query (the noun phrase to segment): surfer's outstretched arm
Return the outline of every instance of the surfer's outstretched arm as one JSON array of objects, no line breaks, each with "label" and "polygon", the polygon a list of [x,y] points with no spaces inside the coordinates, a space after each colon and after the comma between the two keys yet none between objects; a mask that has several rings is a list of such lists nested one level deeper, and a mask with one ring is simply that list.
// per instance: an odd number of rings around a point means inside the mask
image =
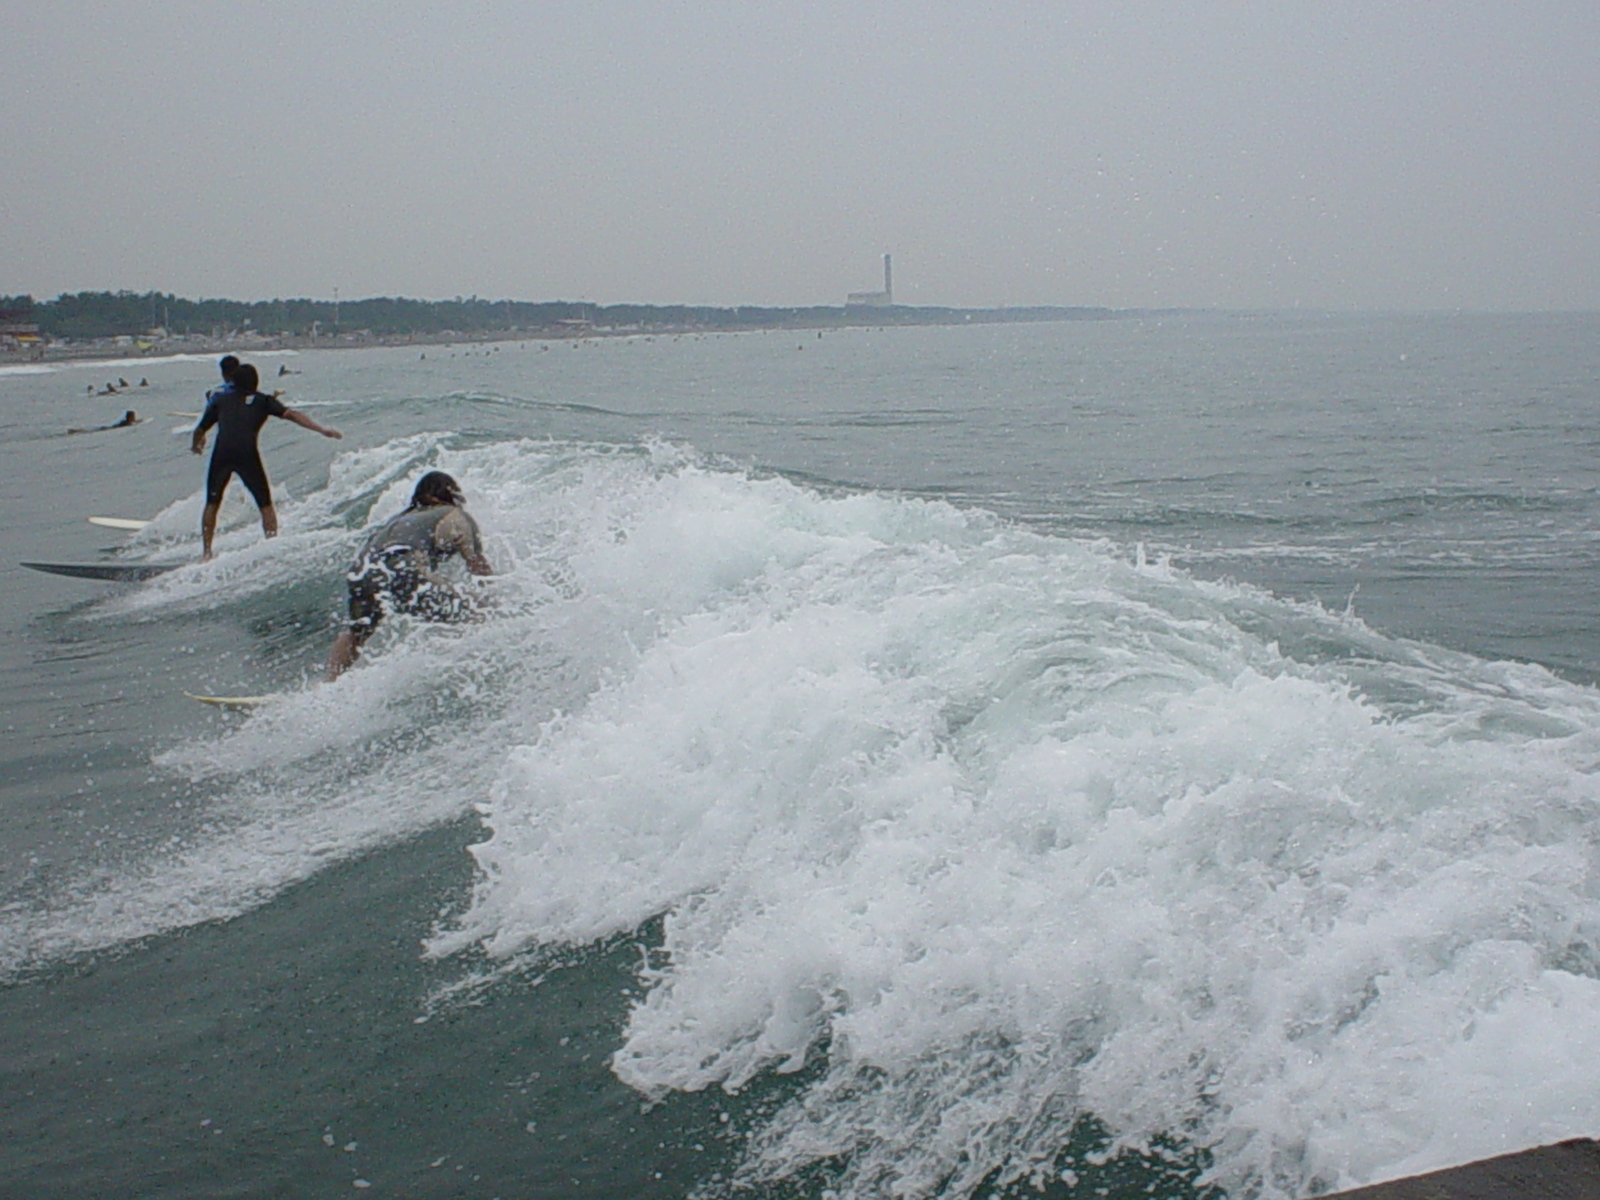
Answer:
[{"label": "surfer's outstretched arm", "polygon": [[281,415],[286,419],[311,431],[333,439],[342,439],[342,434],[334,428],[324,426],[300,411],[292,408],[286,408]]}]

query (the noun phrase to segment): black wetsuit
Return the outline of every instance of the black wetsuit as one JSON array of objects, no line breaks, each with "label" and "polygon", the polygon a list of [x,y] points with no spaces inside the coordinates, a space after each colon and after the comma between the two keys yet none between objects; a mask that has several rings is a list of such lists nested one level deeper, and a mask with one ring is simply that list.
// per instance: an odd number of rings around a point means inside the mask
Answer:
[{"label": "black wetsuit", "polygon": [[437,621],[453,622],[472,619],[478,612],[472,600],[433,574],[440,564],[456,554],[482,556],[479,528],[465,511],[453,505],[441,504],[406,510],[373,533],[347,575],[351,628],[364,638],[375,629],[386,611],[399,611]]},{"label": "black wetsuit", "polygon": [[272,505],[270,487],[257,445],[258,433],[269,417],[283,416],[289,409],[274,396],[258,392],[246,395],[228,383],[208,393],[206,407],[196,431],[202,434],[215,424],[217,434],[207,474],[206,499],[208,504],[219,504],[230,476],[237,474],[251,494],[259,509]]}]

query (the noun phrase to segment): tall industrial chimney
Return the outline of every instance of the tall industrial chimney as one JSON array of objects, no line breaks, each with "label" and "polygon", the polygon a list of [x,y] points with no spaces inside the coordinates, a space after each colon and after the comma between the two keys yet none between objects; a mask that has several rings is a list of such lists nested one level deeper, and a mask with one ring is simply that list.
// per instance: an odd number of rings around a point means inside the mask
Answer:
[{"label": "tall industrial chimney", "polygon": [[891,254],[885,253],[883,257],[884,269],[884,303],[893,305],[891,266]]}]

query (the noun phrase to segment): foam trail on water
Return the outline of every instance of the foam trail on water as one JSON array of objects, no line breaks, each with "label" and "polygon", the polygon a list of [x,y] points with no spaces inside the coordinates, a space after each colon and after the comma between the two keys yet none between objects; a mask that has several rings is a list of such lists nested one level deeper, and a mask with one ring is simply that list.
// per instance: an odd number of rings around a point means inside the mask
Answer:
[{"label": "foam trail on water", "polygon": [[[0,905],[0,978],[11,978],[60,960],[204,921],[237,916],[328,865],[463,816],[485,793],[501,750],[588,686],[604,657],[627,645],[559,600],[560,575],[548,546],[574,471],[592,475],[603,490],[605,453],[522,444],[465,448],[449,434],[403,438],[336,459],[326,488],[280,501],[283,535],[268,543],[250,526],[218,540],[218,556],[79,609],[80,621],[146,623],[141,640],[187,642],[186,622],[212,612],[243,625],[300,606],[327,607],[329,633],[313,630],[277,679],[254,682],[249,690],[281,692],[278,701],[244,719],[184,711],[184,721],[151,756],[161,788],[140,828],[62,848],[53,865]],[[315,685],[342,598],[342,575],[367,526],[403,509],[417,474],[435,464],[455,473],[467,489],[500,575],[484,583],[489,619],[467,626],[439,627],[399,617],[385,623],[361,665],[332,686]],[[190,497],[163,512],[132,540],[175,558],[194,554]],[[586,519],[596,508],[580,495],[571,503]]]},{"label": "foam trail on water", "polygon": [[[187,640],[186,621],[211,612],[242,623],[276,616],[286,603],[328,605],[329,634],[313,634],[281,679],[251,684],[251,691],[279,691],[279,701],[241,720],[187,713],[151,764],[169,786],[143,824],[112,842],[89,841],[63,848],[64,872],[49,871],[0,905],[0,979],[198,922],[237,916],[330,864],[462,816],[483,801],[507,746],[526,742],[555,711],[580,704],[602,675],[628,662],[666,619],[696,608],[753,561],[733,563],[713,539],[674,562],[649,538],[627,545],[628,530],[641,520],[666,527],[718,519],[701,504],[685,503],[677,512],[654,510],[682,496],[707,498],[727,516],[739,497],[671,446],[629,448],[525,442],[467,444],[452,435],[429,433],[337,458],[327,487],[281,504],[284,533],[269,544],[250,528],[219,541],[217,557],[85,607],[79,620],[148,623],[142,638]],[[498,574],[485,582],[486,621],[448,628],[399,617],[385,622],[358,667],[329,687],[316,684],[342,594],[340,579],[366,527],[403,509],[418,473],[434,465],[453,472],[465,489]],[[151,539],[182,538],[166,529],[178,505],[157,517]],[[589,564],[581,587],[573,565]]]},{"label": "foam trail on water", "polygon": [[236,605],[250,597],[268,595],[289,583],[336,578],[352,558],[366,524],[375,514],[390,515],[405,508],[418,467],[450,459],[450,435],[433,433],[410,436],[339,456],[330,466],[328,485],[301,498],[280,484],[274,499],[280,515],[280,536],[270,542],[262,536],[256,509],[244,488],[230,488],[223,501],[212,563],[200,563],[198,530],[205,492],[199,489],[165,507],[124,544],[128,553],[143,560],[183,562],[184,569],[155,579],[148,586],[111,596],[93,609],[96,616],[120,619],[139,617],[159,619],[178,611],[203,611]]},{"label": "foam trail on water", "polygon": [[968,1195],[984,1180],[1020,1179],[1051,1168],[1079,1116],[1093,1114],[1130,1148],[1179,1132],[1213,1154],[1212,1179],[1228,1188],[1283,1198],[1597,1130],[1600,1080],[1578,1066],[1599,1050],[1600,909],[1595,887],[1600,701],[1546,673],[1387,641],[1355,621],[1125,559],[1111,547],[1032,536],[945,506],[878,496],[824,497],[786,483],[683,465],[614,479],[566,561],[575,593],[616,614],[635,640],[587,700],[508,750],[485,807],[480,881],[470,911],[433,942],[437,954],[480,943],[495,955],[607,938],[665,914],[663,943],[613,1066],[646,1096],[717,1085],[736,1092],[767,1073],[822,1067],[750,1140],[739,1180],[778,1179],[835,1159],[845,1195]]}]

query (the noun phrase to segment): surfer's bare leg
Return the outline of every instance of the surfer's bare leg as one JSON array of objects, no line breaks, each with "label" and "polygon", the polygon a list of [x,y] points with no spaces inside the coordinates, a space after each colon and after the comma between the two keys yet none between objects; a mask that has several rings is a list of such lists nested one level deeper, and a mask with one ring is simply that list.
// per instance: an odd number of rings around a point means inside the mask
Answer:
[{"label": "surfer's bare leg", "polygon": [[217,501],[207,503],[203,509],[201,527],[203,546],[203,561],[210,561],[212,557],[212,549],[217,518],[221,503],[220,497]]},{"label": "surfer's bare leg", "polygon": [[352,665],[359,653],[358,645],[352,632],[347,628],[339,633],[330,651],[326,672],[326,681],[331,682],[337,679],[342,672]]},{"label": "surfer's bare leg", "polygon": [[278,533],[278,524],[275,506],[269,504],[260,508],[260,516],[265,537],[270,538],[276,537]]},{"label": "surfer's bare leg", "polygon": [[365,638],[355,630],[347,627],[337,637],[330,651],[326,674],[326,681],[332,682],[355,662],[359,655],[360,648]]}]

